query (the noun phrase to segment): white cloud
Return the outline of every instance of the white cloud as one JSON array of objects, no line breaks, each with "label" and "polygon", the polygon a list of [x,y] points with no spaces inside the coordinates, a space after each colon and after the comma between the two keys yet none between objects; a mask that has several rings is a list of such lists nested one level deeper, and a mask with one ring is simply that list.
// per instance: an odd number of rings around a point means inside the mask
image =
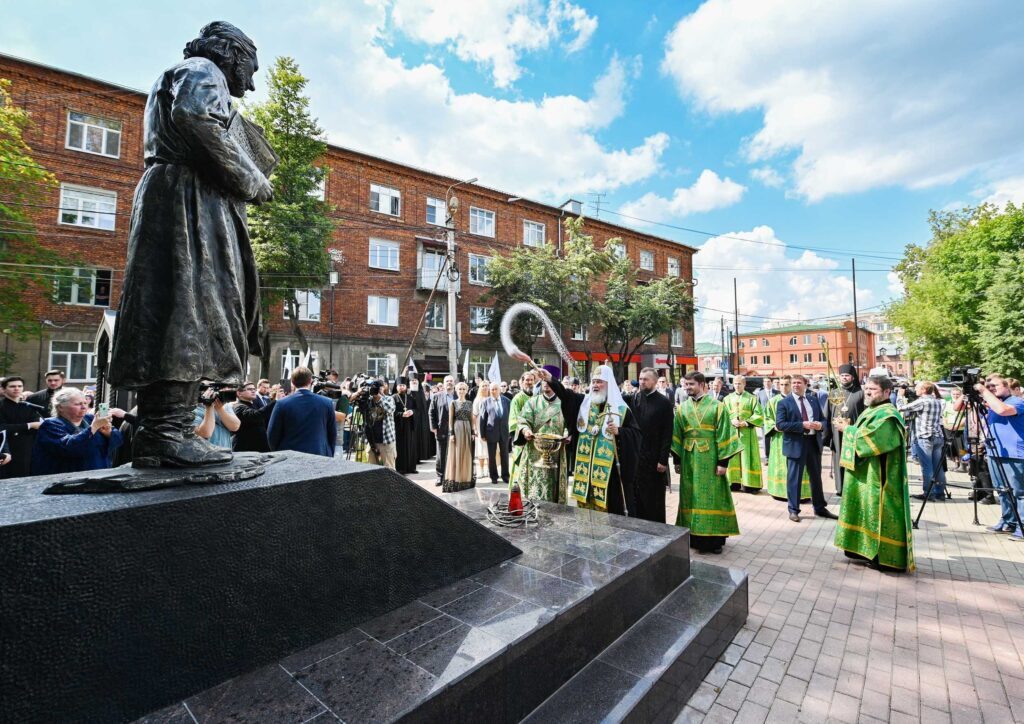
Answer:
[{"label": "white cloud", "polygon": [[515,82],[523,72],[518,60],[523,54],[547,48],[560,40],[566,53],[574,53],[584,48],[596,30],[599,22],[582,8],[565,0],[551,0],[546,6],[537,0],[493,0],[487,3],[476,0],[393,0],[390,13],[396,29],[411,39],[433,45],[446,44],[458,58],[490,68],[494,85],[503,89]]},{"label": "white cloud", "polygon": [[769,166],[765,166],[752,169],[750,173],[751,177],[765,186],[771,188],[780,188],[784,186],[785,180],[775,169]]},{"label": "white cloud", "polygon": [[791,160],[796,192],[810,201],[887,185],[919,188],[948,183],[1014,158],[1021,161],[1020,129],[1024,127],[1024,96],[1015,92],[1024,63],[1024,16],[1015,0],[999,0],[989,3],[936,3],[923,0],[842,2],[827,0],[710,0],[677,24],[667,38],[662,70],[674,79],[680,91],[710,113],[762,112],[762,126],[746,143],[745,151],[750,161]]},{"label": "white cloud", "polygon": [[729,178],[722,179],[713,171],[705,169],[691,186],[676,188],[671,198],[666,198],[651,192],[623,205],[620,210],[625,215],[652,222],[660,222],[670,219],[730,206],[740,201],[747,187],[733,181]]},{"label": "white cloud", "polygon": [[887,273],[887,289],[890,295],[894,298],[899,298],[903,296],[904,290],[903,286],[900,280],[899,275],[895,272],[891,271]]},{"label": "white cloud", "polygon": [[1009,202],[1019,205],[1024,204],[1024,176],[1017,176],[1003,179],[990,185],[983,189],[979,189],[976,195],[984,197],[982,201],[1002,208]]},{"label": "white cloud", "polygon": [[[724,316],[727,327],[732,327],[733,293],[733,278],[737,279],[737,292],[741,333],[778,325],[777,319],[789,324],[812,318],[819,321],[826,316],[852,313],[852,280],[849,274],[837,272],[839,262],[806,250],[794,257],[770,226],[757,226],[753,230],[733,232],[710,239],[701,246],[693,261],[698,282],[696,289],[697,305],[696,340],[720,340],[720,319]],[[875,296],[871,290],[858,286],[858,304],[863,308],[873,305]],[[757,319],[743,315],[756,315]]]},{"label": "white cloud", "polygon": [[427,62],[411,66],[388,52],[386,39],[387,7],[373,0],[325,6],[303,28],[331,49],[326,72],[310,78],[309,95],[331,142],[459,178],[479,177],[481,184],[552,202],[563,201],[565,196],[599,190],[610,190],[646,179],[658,171],[661,157],[668,144],[667,133],[654,133],[630,147],[610,148],[601,143],[596,135],[624,113],[633,62],[612,58],[603,74],[595,80],[589,99],[571,95],[551,95],[538,100],[506,100],[475,93],[458,93],[441,67]]}]

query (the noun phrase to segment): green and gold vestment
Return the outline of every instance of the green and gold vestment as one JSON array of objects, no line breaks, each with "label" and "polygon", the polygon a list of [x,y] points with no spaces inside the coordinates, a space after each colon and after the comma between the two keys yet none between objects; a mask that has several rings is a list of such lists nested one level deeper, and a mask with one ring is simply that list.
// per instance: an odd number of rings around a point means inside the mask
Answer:
[{"label": "green and gold vestment", "polygon": [[[519,484],[523,495],[533,499],[566,504],[567,474],[564,445],[554,456],[558,462],[558,467],[550,469],[535,466],[542,456],[532,442],[528,441],[522,446],[518,465],[514,470],[510,482]],[[565,423],[561,408],[561,402],[556,396],[549,400],[543,395],[533,395],[517,414],[518,423],[517,436],[527,429],[534,434],[550,434],[565,436]]]},{"label": "green and gold vestment", "polygon": [[736,431],[741,447],[740,454],[730,459],[727,477],[730,484],[738,484],[750,488],[762,488],[761,459],[756,429],[763,424],[763,411],[757,398],[749,392],[745,391],[741,394],[733,393],[727,395],[723,402],[727,410],[731,428],[731,420],[737,418],[741,421],[748,423],[748,427],[732,428]]}]

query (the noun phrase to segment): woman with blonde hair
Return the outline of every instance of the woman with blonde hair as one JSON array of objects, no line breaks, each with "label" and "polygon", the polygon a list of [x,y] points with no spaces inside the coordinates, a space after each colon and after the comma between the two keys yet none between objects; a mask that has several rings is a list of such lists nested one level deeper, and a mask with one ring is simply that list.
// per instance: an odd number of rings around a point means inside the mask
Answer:
[{"label": "woman with blonde hair", "polygon": [[449,427],[448,448],[442,492],[457,492],[476,486],[473,468],[474,444],[475,433],[474,428],[473,401],[468,399],[468,385],[464,382],[458,382],[455,387],[456,398],[449,403]]},{"label": "woman with blonde hair", "polygon": [[473,428],[476,436],[474,457],[475,461],[475,477],[484,478],[488,473],[488,455],[486,439],[481,433],[479,422],[483,408],[490,396],[490,383],[482,381],[479,386],[473,402]]}]

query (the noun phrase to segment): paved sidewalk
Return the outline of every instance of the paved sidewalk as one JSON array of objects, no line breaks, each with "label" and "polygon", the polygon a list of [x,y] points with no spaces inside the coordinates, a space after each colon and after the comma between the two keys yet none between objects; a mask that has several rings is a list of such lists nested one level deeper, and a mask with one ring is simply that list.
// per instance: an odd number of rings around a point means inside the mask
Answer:
[{"label": "paved sidewalk", "polygon": [[[749,574],[750,610],[748,622],[692,698],[678,722],[876,722],[1024,722],[1024,543],[1015,543],[972,524],[973,508],[964,490],[955,490],[953,501],[928,505],[914,538],[917,572],[909,575],[884,574],[850,562],[832,543],[835,521],[814,518],[808,504],[803,511],[810,516],[797,525],[788,520],[785,504],[764,495],[735,494],[742,536],[731,540],[722,555],[700,556],[703,561],[742,568]],[[414,480],[433,492],[433,463],[423,463]],[[997,516],[998,506],[978,506],[981,523],[991,525]],[[674,477],[668,519],[674,520],[679,490]],[[832,492],[827,457],[824,466],[826,493]],[[839,498],[831,498],[830,507],[838,513]]]}]

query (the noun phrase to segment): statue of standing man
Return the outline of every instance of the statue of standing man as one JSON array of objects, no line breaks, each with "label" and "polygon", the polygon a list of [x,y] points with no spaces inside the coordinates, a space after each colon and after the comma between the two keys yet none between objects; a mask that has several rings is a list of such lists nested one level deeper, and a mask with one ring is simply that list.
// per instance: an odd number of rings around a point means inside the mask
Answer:
[{"label": "statue of standing man", "polygon": [[259,354],[259,281],[247,227],[246,204],[267,202],[273,194],[268,177],[277,161],[258,128],[232,110],[231,96],[239,98],[254,87],[252,78],[258,67],[255,44],[229,22],[212,22],[184,47],[184,61],[163,72],[152,87],[145,109],[144,148],[145,170],[134,195],[125,277],[108,381],[115,387],[136,390],[140,428],[133,441],[133,467],[189,467],[230,462],[231,451],[215,447],[194,433],[194,412],[201,380],[234,385],[245,380],[249,354]]}]

